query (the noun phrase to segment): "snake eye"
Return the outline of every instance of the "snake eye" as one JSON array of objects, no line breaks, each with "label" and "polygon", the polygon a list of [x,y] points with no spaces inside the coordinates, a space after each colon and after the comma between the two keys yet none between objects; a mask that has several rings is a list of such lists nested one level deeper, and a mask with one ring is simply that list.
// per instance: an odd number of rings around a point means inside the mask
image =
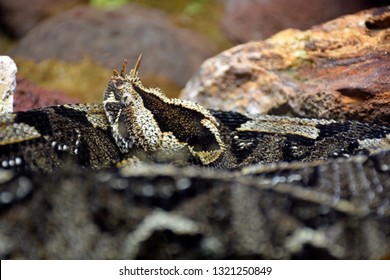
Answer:
[{"label": "snake eye", "polygon": [[120,102],[125,105],[128,105],[132,103],[133,99],[134,99],[132,95],[126,92],[121,96],[121,100]]}]

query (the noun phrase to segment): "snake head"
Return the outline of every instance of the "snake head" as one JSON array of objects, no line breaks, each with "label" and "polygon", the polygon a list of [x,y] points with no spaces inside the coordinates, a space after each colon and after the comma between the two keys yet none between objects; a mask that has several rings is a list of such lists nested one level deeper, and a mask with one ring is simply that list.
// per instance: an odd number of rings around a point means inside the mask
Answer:
[{"label": "snake head", "polygon": [[178,157],[187,159],[192,158],[198,159],[203,164],[210,164],[217,160],[225,149],[225,145],[221,139],[218,122],[207,109],[195,103],[174,98],[168,98],[159,88],[148,88],[143,86],[138,75],[138,69],[140,65],[141,55],[132,70],[126,75],[126,60],[124,63],[121,72],[115,71],[108,84],[103,101],[105,112],[111,126],[112,133],[117,145],[123,153],[128,153],[134,148],[151,154],[159,160],[174,160]]}]

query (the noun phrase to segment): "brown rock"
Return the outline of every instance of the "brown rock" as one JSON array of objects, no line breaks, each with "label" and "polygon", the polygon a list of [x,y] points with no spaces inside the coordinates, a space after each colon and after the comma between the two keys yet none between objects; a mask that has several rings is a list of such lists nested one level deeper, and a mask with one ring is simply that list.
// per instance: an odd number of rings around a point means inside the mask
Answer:
[{"label": "brown rock", "polygon": [[272,1],[264,0],[244,0],[240,1],[228,0],[225,3],[225,12],[222,21],[222,26],[227,37],[236,42],[246,42],[250,40],[255,40],[264,39],[275,33],[287,28],[307,29],[314,25],[327,21],[344,14],[353,13],[380,4],[385,1],[355,0],[346,0],[342,1],[336,0],[319,0],[315,1],[305,0],[297,0],[293,1],[287,0],[276,0]]},{"label": "brown rock", "polygon": [[88,56],[106,67],[118,69],[126,57],[130,63],[134,63],[140,52],[144,54],[141,70],[141,75],[154,75],[166,77],[182,87],[205,58],[210,56],[216,52],[214,45],[199,35],[191,31],[176,27],[171,23],[166,15],[159,11],[141,8],[134,5],[124,7],[109,11],[101,11],[86,7],[76,8],[57,17],[52,18],[44,22],[32,30],[20,42],[13,52],[14,55],[30,58],[39,61],[49,58],[70,61],[79,61]]},{"label": "brown rock", "polygon": [[77,103],[80,101],[72,97],[67,96],[64,92],[50,90],[39,87],[19,76],[17,76],[17,85],[16,89],[14,93],[14,111],[24,111],[36,108],[64,104],[73,103]]},{"label": "brown rock", "polygon": [[352,119],[389,123],[390,119],[390,23],[390,7],[369,10],[337,19],[303,32],[291,29],[283,31],[264,41],[252,42],[232,48],[206,61],[195,76],[187,84],[182,93],[182,98],[191,100],[201,103],[207,107],[218,108],[224,110],[234,110],[252,113],[266,113],[321,118]]},{"label": "brown rock", "polygon": [[13,37],[20,38],[26,34],[29,30],[41,21],[48,17],[81,3],[85,3],[88,1],[82,0],[59,0],[55,1],[49,0],[34,0],[33,3],[29,0],[0,0],[0,26],[5,30],[7,34]]}]

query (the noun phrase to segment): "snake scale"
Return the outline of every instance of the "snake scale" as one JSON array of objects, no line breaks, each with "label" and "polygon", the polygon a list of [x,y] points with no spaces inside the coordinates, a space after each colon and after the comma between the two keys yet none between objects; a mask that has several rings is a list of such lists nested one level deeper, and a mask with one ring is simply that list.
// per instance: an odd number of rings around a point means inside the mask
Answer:
[{"label": "snake scale", "polygon": [[68,104],[0,115],[0,257],[5,258],[115,258],[275,258],[387,258],[389,253],[390,221],[390,127],[361,122],[295,118],[265,115],[253,115],[204,109],[200,104],[173,98],[167,98],[161,90],[143,86],[138,75],[139,59],[134,68],[127,74],[125,62],[121,72],[115,71],[108,84],[102,104]]}]

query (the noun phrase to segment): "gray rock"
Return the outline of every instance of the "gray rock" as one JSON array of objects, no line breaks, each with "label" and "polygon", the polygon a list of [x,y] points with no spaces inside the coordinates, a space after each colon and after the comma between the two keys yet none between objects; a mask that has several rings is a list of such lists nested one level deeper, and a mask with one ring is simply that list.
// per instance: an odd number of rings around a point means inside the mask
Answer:
[{"label": "gray rock", "polygon": [[0,0],[0,24],[8,35],[17,38],[23,37],[30,29],[43,20],[55,14],[70,8],[79,3],[85,3],[85,0],[59,0],[55,1],[49,0],[33,0],[33,5],[31,0]]},{"label": "gray rock", "polygon": [[88,57],[107,67],[116,69],[121,67],[123,61],[126,57],[132,64],[141,52],[144,56],[140,71],[142,75],[155,75],[165,77],[182,87],[205,58],[215,54],[216,49],[212,43],[194,32],[176,27],[171,23],[166,15],[159,11],[141,8],[135,5],[131,5],[117,9],[108,11],[97,10],[87,7],[79,7],[63,14],[45,21],[32,30],[24,37],[13,51],[13,55],[29,58],[39,61],[49,58],[70,61],[79,61]]}]

